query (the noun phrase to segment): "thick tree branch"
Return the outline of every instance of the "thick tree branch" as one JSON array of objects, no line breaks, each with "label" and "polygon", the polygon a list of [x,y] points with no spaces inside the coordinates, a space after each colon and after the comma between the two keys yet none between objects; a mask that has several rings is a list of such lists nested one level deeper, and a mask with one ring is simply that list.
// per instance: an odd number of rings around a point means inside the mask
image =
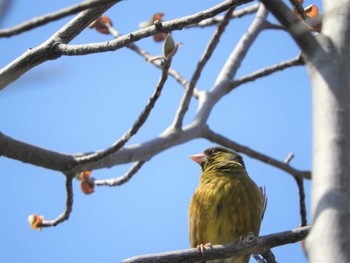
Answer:
[{"label": "thick tree branch", "polygon": [[30,30],[48,23],[70,15],[75,14],[84,10],[94,7],[104,5],[102,4],[107,3],[116,2],[113,0],[90,0],[92,1],[87,1],[62,9],[58,11],[34,18],[30,20],[15,26],[8,28],[0,30],[0,37],[10,37]]},{"label": "thick tree branch", "polygon": [[314,53],[319,51],[321,47],[318,42],[313,35],[309,30],[306,25],[299,21],[296,15],[291,12],[287,5],[282,2],[284,1],[278,0],[261,0],[261,1],[286,29],[291,35],[303,52],[303,54],[309,59],[313,57],[316,54]]},{"label": "thick tree branch", "polygon": [[27,143],[14,139],[0,132],[0,156],[4,156],[8,158],[14,159],[22,162],[27,163],[41,167],[47,168],[53,170],[60,171],[64,173],[72,169],[75,162],[75,158],[71,155],[57,152],[46,149]]},{"label": "thick tree branch", "polygon": [[[0,132],[0,154],[7,157],[40,166],[61,171],[70,171],[75,174],[81,171],[98,169],[111,167],[120,164],[138,161],[145,161],[150,159],[159,153],[174,146],[187,142],[200,137],[208,139],[208,140],[243,153],[251,157],[276,167],[293,175],[298,177],[310,179],[312,174],[308,171],[299,171],[284,163],[249,148],[236,143],[212,131],[206,126],[195,120],[190,124],[182,129],[184,130],[176,132],[174,129],[169,128],[164,133],[157,137],[146,142],[125,147],[113,153],[105,154],[109,150],[101,151],[105,157],[96,161],[90,156],[100,156],[99,152],[93,153],[75,155],[75,156],[54,152],[24,143],[10,138]],[[19,155],[15,154],[11,149],[18,146],[20,144],[21,150]],[[84,159],[83,163],[78,161]]]},{"label": "thick tree branch", "polygon": [[74,38],[93,21],[100,17],[103,13],[120,0],[110,0],[109,2],[100,7],[93,8],[82,12],[75,17],[67,24],[46,41],[37,47],[29,50],[0,70],[0,91],[28,71],[38,65],[48,60],[57,59],[61,55],[55,51],[54,48],[57,43],[68,43]]},{"label": "thick tree branch", "polygon": [[304,227],[287,231],[259,237],[249,236],[242,238],[244,240],[222,245],[214,245],[212,248],[205,251],[204,255],[196,248],[147,255],[130,258],[123,260],[122,263],[135,263],[166,262],[170,262],[174,263],[181,262],[200,262],[208,260],[229,258],[231,257],[249,254],[259,254],[263,253],[269,249],[280,246],[301,241],[307,236],[311,228],[311,226]]}]

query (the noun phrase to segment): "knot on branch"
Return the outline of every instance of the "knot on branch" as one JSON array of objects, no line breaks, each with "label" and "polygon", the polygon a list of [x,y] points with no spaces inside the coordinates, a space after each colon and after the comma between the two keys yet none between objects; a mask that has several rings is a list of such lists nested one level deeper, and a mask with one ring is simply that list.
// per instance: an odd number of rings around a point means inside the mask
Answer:
[{"label": "knot on branch", "polygon": [[255,233],[249,232],[247,236],[243,237],[242,244],[243,246],[248,248],[256,245],[257,243],[257,237],[253,234]]},{"label": "knot on branch", "polygon": [[131,32],[129,35],[128,33],[128,38],[131,42],[134,41],[134,37],[135,38],[133,34]]},{"label": "knot on branch", "polygon": [[161,20],[156,20],[155,19],[154,24],[157,30],[162,31],[163,27],[162,22]]},{"label": "knot on branch", "polygon": [[59,50],[58,47],[62,43],[56,40],[52,40],[45,48],[45,51],[48,55],[49,59],[53,60],[58,58],[62,56],[62,55]]}]

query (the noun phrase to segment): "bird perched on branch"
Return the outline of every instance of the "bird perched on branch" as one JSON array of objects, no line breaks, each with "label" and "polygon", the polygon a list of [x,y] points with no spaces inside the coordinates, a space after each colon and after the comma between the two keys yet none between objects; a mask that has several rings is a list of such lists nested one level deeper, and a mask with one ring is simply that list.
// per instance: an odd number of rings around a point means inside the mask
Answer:
[{"label": "bird perched on branch", "polygon": [[[266,201],[265,192],[255,184],[248,174],[241,156],[233,151],[220,147],[212,147],[199,154],[188,156],[202,167],[202,171],[199,184],[190,202],[189,209],[189,236],[191,247],[197,247],[203,252],[206,246],[228,243],[235,241],[251,232],[258,236],[262,219],[266,206]],[[249,259],[249,255],[222,260],[209,261],[212,262],[239,263],[246,263]]]}]

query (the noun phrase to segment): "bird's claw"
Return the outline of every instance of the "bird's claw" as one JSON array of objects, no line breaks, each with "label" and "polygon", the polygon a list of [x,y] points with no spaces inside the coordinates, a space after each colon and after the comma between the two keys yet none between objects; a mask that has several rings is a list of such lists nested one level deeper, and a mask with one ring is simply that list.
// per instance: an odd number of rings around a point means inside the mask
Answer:
[{"label": "bird's claw", "polygon": [[207,244],[203,244],[197,245],[197,249],[201,252],[202,255],[204,255],[204,249],[205,251],[206,247],[211,248],[213,248],[213,245],[210,243],[205,243]]}]

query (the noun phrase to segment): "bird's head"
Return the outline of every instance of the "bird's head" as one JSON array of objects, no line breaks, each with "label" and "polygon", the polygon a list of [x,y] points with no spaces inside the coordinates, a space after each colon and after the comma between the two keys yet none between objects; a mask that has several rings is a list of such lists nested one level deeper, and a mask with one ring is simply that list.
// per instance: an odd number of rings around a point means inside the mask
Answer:
[{"label": "bird's head", "polygon": [[222,147],[213,147],[206,149],[203,153],[195,154],[188,157],[197,163],[201,166],[203,171],[210,167],[218,167],[222,168],[226,166],[241,166],[242,168],[246,168],[245,167],[243,160],[241,156],[235,152]]}]

